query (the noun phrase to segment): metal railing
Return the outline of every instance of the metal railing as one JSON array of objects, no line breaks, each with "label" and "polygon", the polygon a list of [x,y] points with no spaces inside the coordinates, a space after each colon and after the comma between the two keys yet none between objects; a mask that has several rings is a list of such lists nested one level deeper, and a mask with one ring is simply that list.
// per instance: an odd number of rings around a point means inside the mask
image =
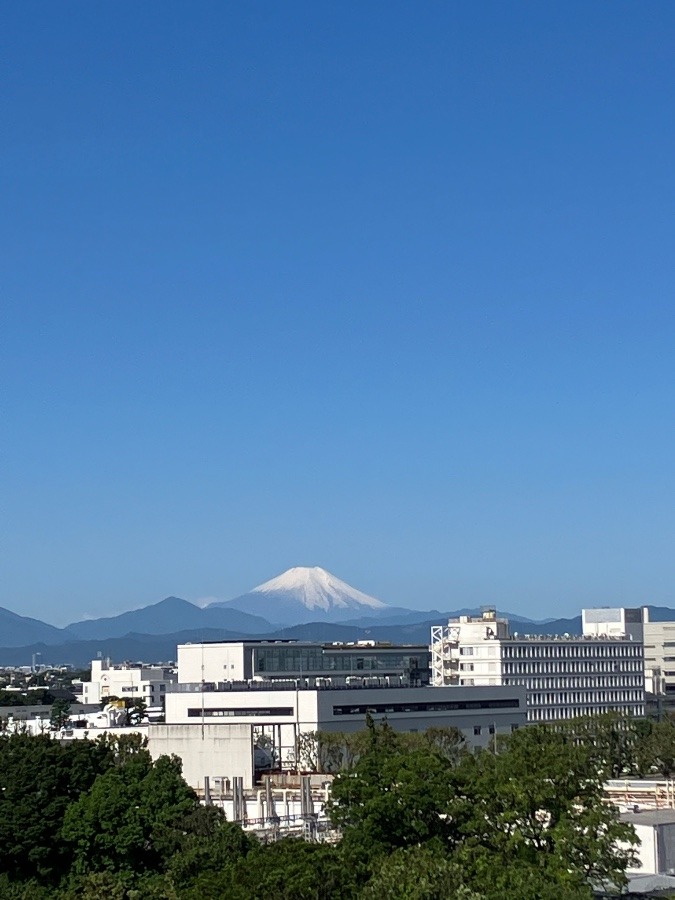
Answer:
[{"label": "metal railing", "polygon": [[417,684],[412,684],[404,680],[399,681],[397,676],[393,676],[390,683],[383,682],[383,678],[377,678],[365,676],[361,679],[355,676],[347,683],[312,683],[315,679],[298,679],[267,681],[202,682],[180,683],[168,685],[166,693],[186,693],[243,692],[312,690],[329,691],[361,690],[368,689],[395,689],[421,687]]}]

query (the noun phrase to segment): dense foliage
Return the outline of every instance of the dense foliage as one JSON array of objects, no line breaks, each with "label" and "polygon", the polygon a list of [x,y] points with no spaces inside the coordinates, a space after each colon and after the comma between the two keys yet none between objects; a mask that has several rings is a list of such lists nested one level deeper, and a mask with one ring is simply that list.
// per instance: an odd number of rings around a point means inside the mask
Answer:
[{"label": "dense foliage", "polygon": [[0,690],[0,707],[12,707],[33,706],[48,705],[54,702],[54,696],[47,688],[37,688],[31,689],[24,693],[16,691]]},{"label": "dense foliage", "polygon": [[47,736],[7,735],[0,736],[0,897],[19,900],[110,898],[114,900],[246,900],[272,897],[291,900],[494,900],[581,900],[592,897],[592,885],[623,886],[635,836],[602,799],[602,782],[610,775],[672,773],[675,753],[675,725],[601,717],[553,728],[538,726],[521,729],[489,751],[467,753],[457,735],[441,729],[422,735],[398,735],[385,724],[372,724],[355,738],[320,736],[300,749],[317,768],[324,765],[336,771],[329,814],[343,835],[339,844],[317,844],[289,838],[265,845],[225,819],[215,807],[203,807],[182,777],[179,759],[163,757],[153,762],[139,739],[59,742]]}]

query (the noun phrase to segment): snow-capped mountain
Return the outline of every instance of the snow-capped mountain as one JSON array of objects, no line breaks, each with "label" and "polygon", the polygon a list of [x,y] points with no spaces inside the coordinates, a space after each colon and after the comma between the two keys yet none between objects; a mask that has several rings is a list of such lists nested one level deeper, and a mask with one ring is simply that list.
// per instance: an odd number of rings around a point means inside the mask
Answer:
[{"label": "snow-capped mountain", "polygon": [[211,604],[241,611],[260,616],[275,624],[290,625],[316,621],[326,621],[337,622],[356,618],[360,615],[374,615],[389,608],[385,603],[356,589],[320,567],[294,567],[255,588],[251,591],[232,600]]}]

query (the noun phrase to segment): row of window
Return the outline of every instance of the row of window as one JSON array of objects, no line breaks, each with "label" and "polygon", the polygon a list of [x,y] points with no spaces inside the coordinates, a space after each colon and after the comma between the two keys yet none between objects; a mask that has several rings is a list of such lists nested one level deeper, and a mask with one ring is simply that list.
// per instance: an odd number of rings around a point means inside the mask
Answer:
[{"label": "row of window", "polygon": [[[483,726],[479,725],[473,725],[473,732],[474,736],[480,736],[483,730]],[[491,736],[495,734],[495,723],[489,725],[488,732]],[[510,729],[512,733],[519,729],[519,725],[514,723],[510,725]]]},{"label": "row of window", "polygon": [[567,677],[538,677],[534,678],[522,677],[505,677],[502,682],[506,685],[521,685],[529,689],[554,689],[591,688],[595,690],[606,687],[613,688],[628,688],[632,687],[644,689],[644,679],[642,675],[636,676],[625,676],[604,676],[571,678]]},{"label": "row of window", "polygon": [[581,660],[566,662],[519,662],[515,663],[507,662],[503,663],[503,672],[508,673],[536,674],[543,673],[549,673],[574,674],[592,672],[638,672],[642,673],[644,669],[642,660],[616,660],[610,661]]},{"label": "row of window", "polygon": [[261,716],[291,716],[295,713],[292,707],[243,708],[217,708],[210,707],[206,708],[188,708],[187,713],[188,717],[200,718],[204,717]]},{"label": "row of window", "polygon": [[[564,719],[578,718],[582,716],[597,715],[598,711],[598,706],[549,707],[530,708],[527,712],[527,722],[543,722]],[[644,704],[629,705],[625,704],[607,704],[604,709],[638,717],[644,716]]]},{"label": "row of window", "polygon": [[478,701],[447,701],[408,703],[404,702],[396,703],[333,706],[333,712],[334,716],[347,715],[360,715],[380,713],[464,711],[482,709],[492,709],[519,708],[520,704],[518,698],[507,698]]},{"label": "row of window", "polygon": [[564,642],[548,644],[536,642],[526,644],[514,645],[502,643],[502,657],[507,658],[564,658],[579,659],[593,657],[601,658],[622,657],[639,657],[643,655],[641,642],[620,641],[605,643],[579,641],[577,642]]},{"label": "row of window", "polygon": [[603,691],[592,692],[569,692],[565,691],[558,693],[528,693],[527,700],[529,705],[566,705],[570,703],[594,703],[619,702],[644,702],[644,691],[629,691],[625,690],[619,691]]},{"label": "row of window", "polygon": [[430,667],[430,653],[412,654],[379,650],[370,653],[331,652],[320,647],[314,648],[290,647],[258,648],[254,649],[254,672],[259,673],[292,672],[303,673],[358,672],[362,671],[389,672],[404,672]]}]

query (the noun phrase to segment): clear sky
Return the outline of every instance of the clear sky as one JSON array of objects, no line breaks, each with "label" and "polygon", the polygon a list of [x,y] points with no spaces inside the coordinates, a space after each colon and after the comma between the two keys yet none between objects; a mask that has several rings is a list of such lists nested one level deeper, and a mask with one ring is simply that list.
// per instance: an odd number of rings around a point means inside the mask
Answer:
[{"label": "clear sky", "polygon": [[59,624],[156,602],[164,596],[229,599],[293,565],[320,565],[390,604],[443,609],[485,603],[535,617],[575,614],[583,604],[675,604],[675,5],[671,2],[254,2],[21,2],[0,8],[0,230],[2,478],[1,606]]}]

